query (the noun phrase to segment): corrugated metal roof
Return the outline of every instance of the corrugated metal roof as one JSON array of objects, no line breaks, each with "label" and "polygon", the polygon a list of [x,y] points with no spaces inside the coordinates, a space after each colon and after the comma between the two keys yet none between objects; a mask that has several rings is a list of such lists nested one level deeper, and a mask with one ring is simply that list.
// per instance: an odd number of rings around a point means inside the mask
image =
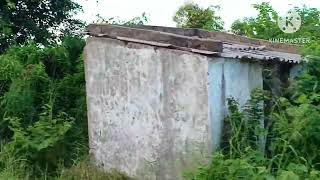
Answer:
[{"label": "corrugated metal roof", "polygon": [[266,50],[265,47],[261,46],[250,46],[237,44],[233,44],[225,43],[227,44],[223,44],[223,51],[224,52],[220,53],[220,56],[224,57],[240,59],[259,60],[268,62],[275,61],[283,62],[288,63],[300,63],[301,57],[299,54],[296,54],[281,52]]}]

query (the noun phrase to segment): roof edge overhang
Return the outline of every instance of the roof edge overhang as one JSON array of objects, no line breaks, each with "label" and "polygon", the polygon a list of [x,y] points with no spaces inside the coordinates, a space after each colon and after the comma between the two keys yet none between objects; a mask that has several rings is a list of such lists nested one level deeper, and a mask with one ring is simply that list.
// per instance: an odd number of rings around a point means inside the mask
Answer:
[{"label": "roof edge overhang", "polygon": [[142,25],[133,26],[136,28],[144,29],[163,32],[192,37],[207,38],[212,39],[226,43],[239,44],[250,46],[263,46],[267,50],[281,52],[296,54],[300,54],[302,47],[298,45],[282,43],[271,42],[267,40],[252,38],[236,35],[230,33],[224,32],[215,32],[198,29],[192,28],[177,28],[173,27],[153,26]]},{"label": "roof edge overhang", "polygon": [[104,24],[102,25],[92,24],[87,27],[87,31],[89,35],[94,36],[100,37],[115,38],[121,40],[125,40],[136,41],[142,43],[144,42],[148,44],[153,43],[156,45],[156,43],[160,44],[170,46],[177,48],[189,48],[195,50],[205,51],[218,53],[223,51],[223,42],[205,38],[207,39],[196,37],[191,37],[170,33],[151,30],[135,28],[127,27],[123,26],[111,25]]},{"label": "roof edge overhang", "polygon": [[117,25],[101,24],[92,24],[87,27],[87,34],[96,37],[102,37],[121,40],[121,41],[137,43],[160,47],[175,49],[206,55],[210,55],[222,57],[249,60],[254,61],[255,59],[259,60],[263,60],[263,62],[284,63],[300,63],[301,57],[299,54],[300,46],[277,43],[273,43],[263,40],[248,38],[222,32],[212,32],[196,29],[186,29],[169,27],[151,26],[140,26],[130,27]]}]

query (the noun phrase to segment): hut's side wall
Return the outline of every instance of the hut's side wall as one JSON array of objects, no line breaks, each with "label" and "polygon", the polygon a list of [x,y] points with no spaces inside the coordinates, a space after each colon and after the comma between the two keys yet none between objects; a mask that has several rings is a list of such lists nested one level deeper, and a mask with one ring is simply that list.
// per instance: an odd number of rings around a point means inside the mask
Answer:
[{"label": "hut's side wall", "polygon": [[[221,141],[221,133],[223,124],[223,120],[227,113],[227,98],[233,98],[239,102],[240,108],[244,106],[248,99],[250,99],[250,95],[253,89],[258,88],[263,89],[262,66],[258,63],[253,63],[245,62],[233,59],[221,58],[216,58],[209,62],[209,69],[208,73],[209,75],[208,80],[209,78],[209,98],[211,122],[212,126],[211,130],[213,146],[213,149],[218,149]],[[263,145],[263,139],[262,142]]]},{"label": "hut's side wall", "polygon": [[87,96],[90,146],[90,151],[96,163],[106,169],[117,169],[139,179],[181,179],[181,173],[185,170],[197,165],[197,160],[209,159],[211,145],[207,79],[208,63],[207,57],[181,51],[161,48],[156,48],[151,46],[132,43],[126,43],[116,40],[90,37],[87,41],[87,45],[85,49],[85,59]]}]

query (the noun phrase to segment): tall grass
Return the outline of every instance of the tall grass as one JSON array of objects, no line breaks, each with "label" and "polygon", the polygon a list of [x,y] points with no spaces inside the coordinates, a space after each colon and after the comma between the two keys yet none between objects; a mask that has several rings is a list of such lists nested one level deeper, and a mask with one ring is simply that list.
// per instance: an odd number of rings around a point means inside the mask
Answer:
[{"label": "tall grass", "polygon": [[33,168],[30,168],[30,164],[26,161],[28,160],[22,158],[18,158],[8,151],[6,147],[2,145],[0,151],[0,180],[130,180],[130,178],[118,172],[114,171],[107,172],[91,164],[89,158],[82,158],[75,162],[75,164],[68,168],[62,164],[57,170],[54,176],[52,176],[52,173],[45,169],[41,168],[41,172],[36,172],[40,175],[34,176]]}]

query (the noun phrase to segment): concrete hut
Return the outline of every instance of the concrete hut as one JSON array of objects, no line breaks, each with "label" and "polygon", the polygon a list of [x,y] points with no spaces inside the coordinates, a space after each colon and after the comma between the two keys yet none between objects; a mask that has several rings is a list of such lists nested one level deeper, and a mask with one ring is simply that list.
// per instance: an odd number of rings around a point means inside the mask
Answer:
[{"label": "concrete hut", "polygon": [[208,32],[196,29],[185,29],[149,26],[141,26],[134,28],[119,26],[92,24],[87,29],[89,35],[85,51],[85,60],[90,150],[95,163],[107,170],[116,169],[138,179],[149,179],[174,180],[181,179],[181,173],[198,165],[198,162],[208,161],[212,151],[219,147],[223,120],[227,113],[226,99],[233,96],[242,107],[250,97],[250,92],[255,88],[263,88],[264,81],[263,74],[263,67],[267,65],[277,70],[274,78],[279,80],[279,86],[297,73],[298,65],[301,57],[298,53],[298,47],[284,44],[277,44],[266,41],[247,38],[221,32]]}]

